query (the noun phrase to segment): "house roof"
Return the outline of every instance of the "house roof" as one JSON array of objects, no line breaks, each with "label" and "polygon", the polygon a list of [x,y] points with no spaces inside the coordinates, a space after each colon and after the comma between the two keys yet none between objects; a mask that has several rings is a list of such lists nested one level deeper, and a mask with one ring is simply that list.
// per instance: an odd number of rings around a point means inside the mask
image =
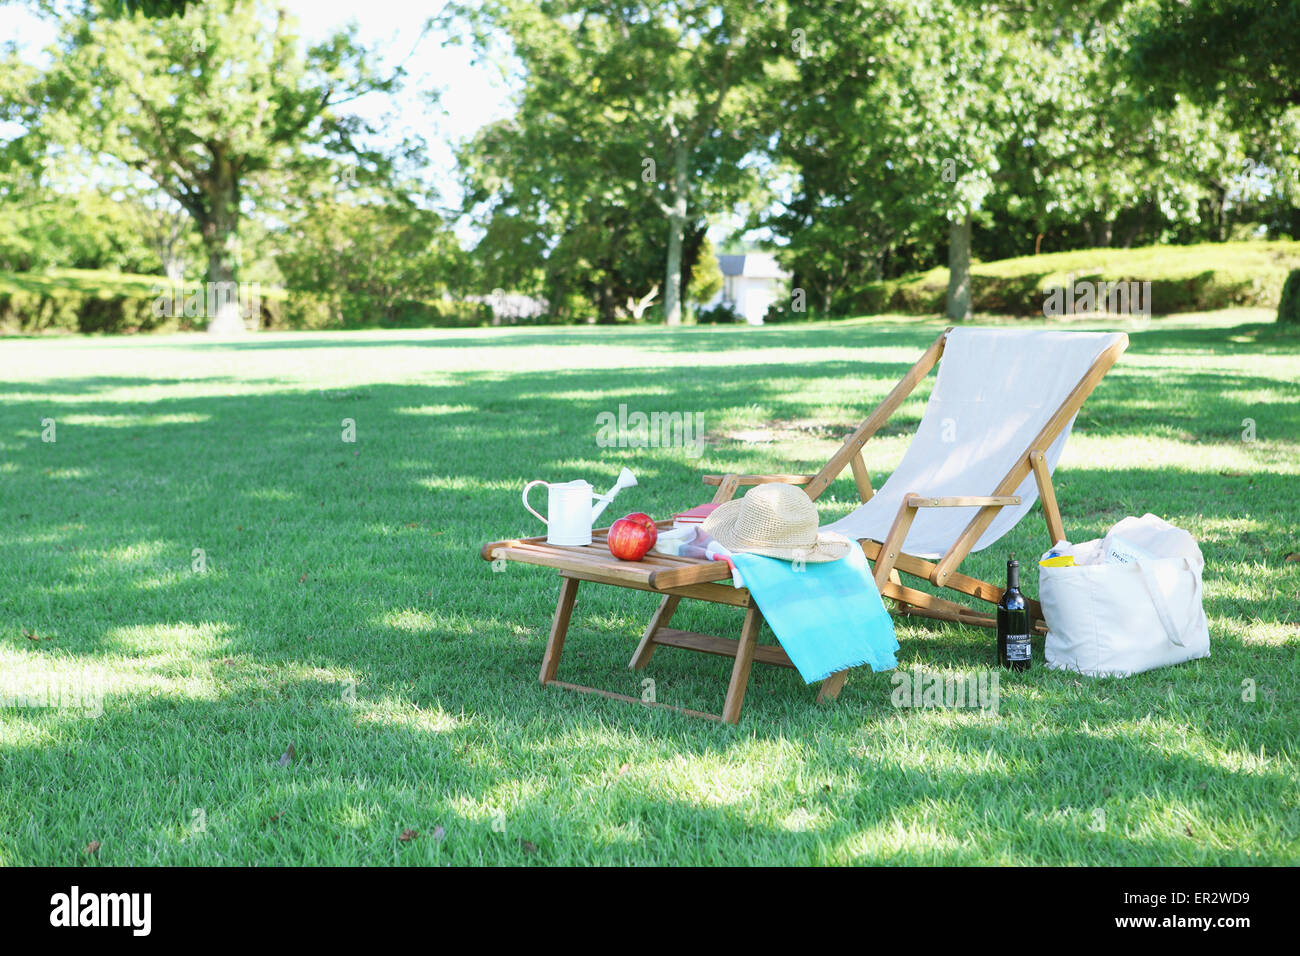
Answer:
[{"label": "house roof", "polygon": [[724,276],[739,276],[751,278],[762,278],[785,279],[790,275],[781,268],[772,253],[750,253],[741,255],[718,255],[719,267]]}]

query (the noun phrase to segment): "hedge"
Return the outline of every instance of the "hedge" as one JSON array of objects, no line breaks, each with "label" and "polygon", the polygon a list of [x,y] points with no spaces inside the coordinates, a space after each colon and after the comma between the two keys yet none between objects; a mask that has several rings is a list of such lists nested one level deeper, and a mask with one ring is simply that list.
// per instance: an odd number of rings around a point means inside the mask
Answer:
[{"label": "hedge", "polygon": [[1300,324],[1300,268],[1290,272],[1283,288],[1279,302],[1277,319],[1278,323]]},{"label": "hedge", "polygon": [[[151,288],[135,279],[119,282],[116,290],[104,279],[83,283],[86,288],[59,284],[59,277],[13,277],[8,284],[0,280],[0,333],[103,333],[166,332],[200,330],[207,326],[206,308],[191,308],[186,316],[185,297],[201,287],[196,283],[184,284],[174,298],[175,308],[159,305],[158,283]],[[259,326],[264,329],[301,329],[475,327],[491,324],[492,312],[488,305],[455,301],[420,302],[403,299],[377,308],[360,297],[346,303],[329,302],[315,295],[273,292],[259,294]]]},{"label": "hedge", "polygon": [[291,292],[285,301],[281,323],[272,327],[306,330],[379,328],[478,327],[491,324],[493,314],[490,306],[481,303],[435,300],[431,301],[399,300],[379,305],[361,296],[349,296],[338,299],[306,293]]},{"label": "hedge", "polygon": [[[1073,275],[1075,288],[1084,283],[1150,283],[1151,313],[1158,314],[1211,311],[1236,306],[1272,306],[1280,300],[1282,281],[1276,276],[1243,276],[1208,269],[1196,276],[1156,279],[1133,275],[1094,273]],[[837,303],[837,311],[847,314],[877,314],[882,313],[927,314],[942,313],[946,306],[946,286],[928,282],[882,282],[868,284]],[[972,311],[1023,316],[1042,316],[1051,287],[1065,283],[1045,282],[1041,275],[997,276],[973,274],[972,279]]]},{"label": "hedge", "polygon": [[27,333],[58,332],[113,333],[144,331],[173,331],[195,327],[194,322],[183,317],[154,316],[155,296],[138,293],[103,294],[72,289],[54,288],[40,291],[0,291],[0,331]]}]

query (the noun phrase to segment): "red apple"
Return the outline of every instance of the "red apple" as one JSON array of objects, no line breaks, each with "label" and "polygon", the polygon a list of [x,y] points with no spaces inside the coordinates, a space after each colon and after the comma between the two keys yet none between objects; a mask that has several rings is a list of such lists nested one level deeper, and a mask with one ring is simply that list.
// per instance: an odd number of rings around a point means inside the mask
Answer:
[{"label": "red apple", "polygon": [[653,532],[657,538],[657,528],[653,519],[648,514],[638,512],[626,515],[623,520],[631,521],[642,525]]},{"label": "red apple", "polygon": [[614,522],[609,529],[608,538],[608,546],[611,553],[620,560],[639,561],[648,553],[657,540],[657,529],[653,520],[645,513],[632,513]]}]

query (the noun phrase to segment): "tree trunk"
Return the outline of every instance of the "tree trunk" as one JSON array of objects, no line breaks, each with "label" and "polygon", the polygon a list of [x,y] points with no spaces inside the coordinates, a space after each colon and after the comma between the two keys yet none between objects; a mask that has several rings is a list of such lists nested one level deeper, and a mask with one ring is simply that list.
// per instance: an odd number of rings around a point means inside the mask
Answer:
[{"label": "tree trunk", "polygon": [[246,332],[246,327],[241,313],[237,282],[239,259],[239,188],[233,179],[228,179],[212,192],[210,214],[201,224],[201,233],[208,259],[206,300],[209,321],[208,332],[214,335],[237,335]]},{"label": "tree trunk", "polygon": [[1110,218],[1106,218],[1102,224],[1100,241],[1099,245],[1102,247],[1110,247],[1113,239],[1113,234],[1114,220]]},{"label": "tree trunk", "polygon": [[972,221],[969,212],[950,220],[949,253],[949,266],[950,274],[947,297],[946,317],[953,320],[964,321],[970,318],[972,297],[970,267],[970,252]]},{"label": "tree trunk", "polygon": [[160,260],[166,277],[171,283],[179,283],[183,280],[185,268],[184,239],[190,224],[189,218],[182,212],[175,212],[165,207],[160,207],[152,213],[153,219],[149,221],[151,241]]},{"label": "tree trunk", "polygon": [[609,265],[603,271],[603,275],[598,288],[597,296],[598,324],[614,324],[617,320],[617,306],[613,285],[613,281]]},{"label": "tree trunk", "polygon": [[1148,217],[1149,204],[1145,203],[1138,207],[1137,217],[1126,233],[1124,240],[1121,244],[1123,248],[1131,248],[1133,244],[1137,239],[1144,228]]},{"label": "tree trunk", "polygon": [[672,202],[669,212],[669,230],[664,292],[664,305],[665,321],[666,325],[679,325],[682,319],[681,308],[681,290],[683,242],[689,187],[689,152],[685,143],[680,138],[674,146],[672,190]]},{"label": "tree trunk", "polygon": [[1227,241],[1228,234],[1226,200],[1226,190],[1222,188],[1216,188],[1214,192],[1213,207],[1214,241],[1222,243]]},{"label": "tree trunk", "polygon": [[696,267],[699,262],[702,248],[707,232],[707,226],[684,233],[681,273],[679,291],[680,300],[683,304],[689,300],[689,289]]}]

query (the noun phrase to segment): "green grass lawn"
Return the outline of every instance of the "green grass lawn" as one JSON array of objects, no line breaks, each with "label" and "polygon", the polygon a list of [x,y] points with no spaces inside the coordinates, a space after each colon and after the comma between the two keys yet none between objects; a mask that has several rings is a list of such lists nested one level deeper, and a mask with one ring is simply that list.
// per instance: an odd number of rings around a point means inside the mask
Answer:
[{"label": "green grass lawn", "polygon": [[[196,336],[23,340],[0,343],[0,570],[0,698],[52,688],[102,694],[102,709],[0,707],[0,864],[789,863],[1298,864],[1299,858],[1300,565],[1285,558],[1300,549],[1300,336],[1279,332],[1262,309],[1127,324],[1132,346],[1085,407],[1058,472],[1058,495],[1073,539],[1097,537],[1122,516],[1152,511],[1191,531],[1203,545],[1212,657],[1126,679],[1093,680],[1038,668],[1001,678],[1000,712],[894,709],[890,674],[855,673],[837,703],[820,707],[793,671],[756,665],[739,728],[538,686],[537,671],[558,584],[554,573],[514,564],[498,574],[478,556],[485,540],[540,531],[518,500],[525,480],[586,478],[606,488],[625,464],[641,478],[614,506],[661,516],[707,499],[700,472],[815,469],[938,332],[937,322],[889,318],[770,328],[586,328],[261,335],[229,344]],[[717,712],[731,662],[664,648],[643,674],[625,668],[654,596],[585,585],[575,613],[560,678],[635,695],[648,674],[661,702]],[[623,402],[632,410],[701,412],[711,442],[701,458],[676,449],[598,449],[595,419]],[[899,621],[900,664],[950,676],[977,675],[991,666],[990,633],[946,624]],[[922,410],[928,382],[867,450],[876,483],[897,463]],[[1037,508],[1008,538],[969,561],[971,572],[996,579],[1008,552],[1034,556],[1048,544]],[[734,636],[738,610],[684,605],[673,626]],[[824,520],[852,507],[848,473],[821,499]],[[342,441],[343,419],[355,420],[356,444]],[[42,442],[43,419],[54,419],[56,442]],[[1242,441],[1245,418],[1255,420],[1256,441]]]}]

